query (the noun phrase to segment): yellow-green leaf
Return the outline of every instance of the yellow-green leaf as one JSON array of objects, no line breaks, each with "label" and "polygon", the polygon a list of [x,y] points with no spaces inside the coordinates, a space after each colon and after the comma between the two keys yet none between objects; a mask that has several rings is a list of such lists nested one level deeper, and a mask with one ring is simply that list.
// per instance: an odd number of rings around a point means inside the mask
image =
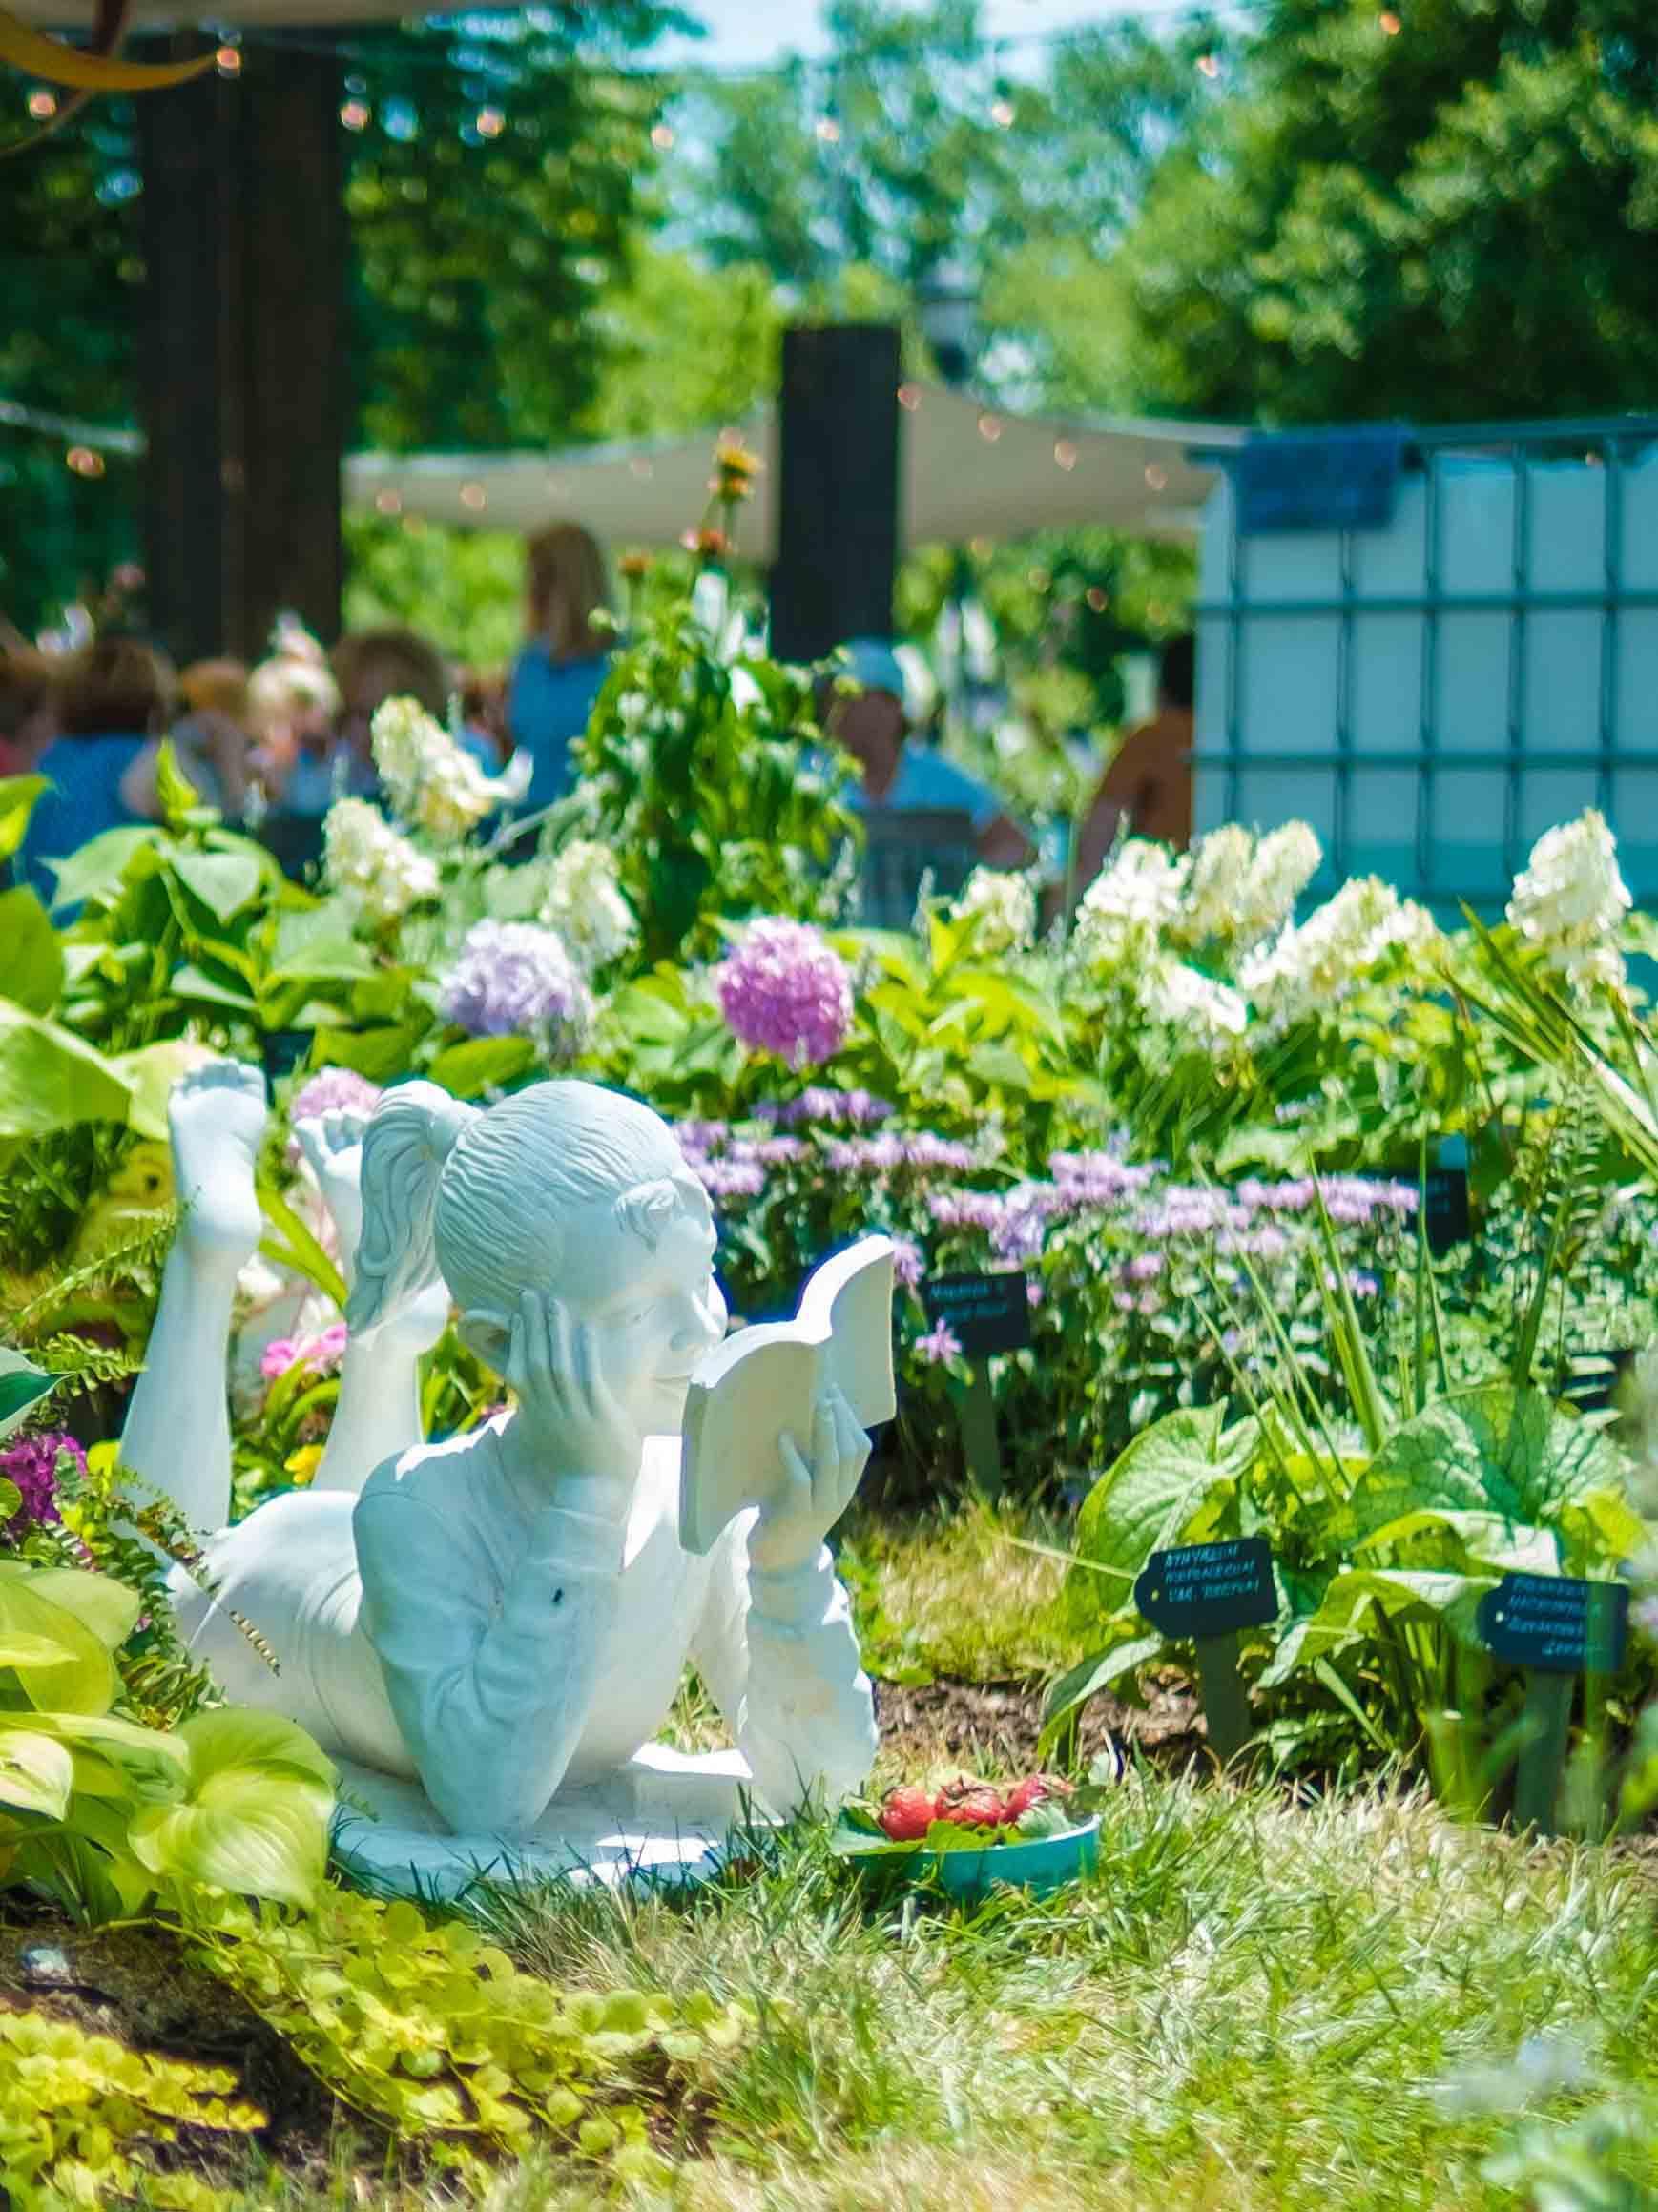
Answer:
[{"label": "yellow-green leaf", "polygon": [[73,1762],[70,1753],[52,1738],[0,1720],[0,1805],[62,1820],[68,1809],[73,1783]]},{"label": "yellow-green leaf", "polygon": [[91,53],[39,33],[4,10],[0,10],[0,59],[24,74],[48,83],[93,92],[142,92],[184,84],[214,65],[213,51],[188,62],[149,65]]}]

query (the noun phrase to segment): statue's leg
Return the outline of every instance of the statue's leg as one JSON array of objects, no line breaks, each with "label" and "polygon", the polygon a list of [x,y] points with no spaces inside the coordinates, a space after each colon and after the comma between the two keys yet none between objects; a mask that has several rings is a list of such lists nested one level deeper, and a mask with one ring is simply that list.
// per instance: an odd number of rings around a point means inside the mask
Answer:
[{"label": "statue's leg", "polygon": [[[375,1467],[424,1441],[417,1363],[442,1332],[449,1311],[447,1293],[441,1285],[414,1301],[407,1311],[371,1333],[348,1341],[341,1372],[339,1395],[328,1439],[312,1488],[359,1492]],[[351,1282],[362,1225],[361,1172],[364,1117],[342,1109],[297,1125],[295,1135],[322,1192],[337,1230],[342,1273]]]},{"label": "statue's leg", "polygon": [[223,1060],[193,1071],[176,1086],[168,1106],[176,1189],[185,1212],[165,1267],[157,1313],[120,1441],[122,1462],[173,1501],[192,1530],[202,1535],[224,1527],[230,1509],[231,1447],[226,1381],[231,1322],[238,1272],[259,1246],[262,1222],[255,1188],[255,1166],[267,1117],[263,1076],[251,1066]]}]

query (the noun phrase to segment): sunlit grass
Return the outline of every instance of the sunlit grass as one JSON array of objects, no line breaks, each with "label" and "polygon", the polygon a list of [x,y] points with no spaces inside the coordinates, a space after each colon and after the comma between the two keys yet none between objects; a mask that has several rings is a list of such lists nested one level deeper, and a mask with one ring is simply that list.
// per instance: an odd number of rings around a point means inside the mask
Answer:
[{"label": "sunlit grass", "polygon": [[1058,1525],[1021,1508],[968,1502],[904,1519],[855,1517],[847,1525],[841,1552],[841,1571],[851,1589],[861,1642],[879,1669],[898,1672],[906,1665],[973,1681],[999,1681],[1064,1669],[1079,1656],[1072,1636],[1059,1618],[1055,1602],[1066,1567],[1048,1553],[1067,1549],[1067,1536]]}]

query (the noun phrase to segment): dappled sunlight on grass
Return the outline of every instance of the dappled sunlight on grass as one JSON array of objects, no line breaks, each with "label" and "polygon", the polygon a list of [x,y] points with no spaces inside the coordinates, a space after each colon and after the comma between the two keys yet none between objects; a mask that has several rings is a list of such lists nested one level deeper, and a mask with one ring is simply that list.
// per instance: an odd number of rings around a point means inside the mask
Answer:
[{"label": "dappled sunlight on grass", "polygon": [[935,1511],[904,1519],[854,1516],[845,1526],[840,1569],[853,1596],[861,1643],[879,1670],[899,1674],[907,1666],[975,1681],[999,1681],[1067,1666],[1080,1655],[1054,1604],[1066,1570],[1062,1561],[1032,1545],[1062,1553],[1068,1548],[1068,1533],[1061,1524],[1026,1508],[953,1502]]}]

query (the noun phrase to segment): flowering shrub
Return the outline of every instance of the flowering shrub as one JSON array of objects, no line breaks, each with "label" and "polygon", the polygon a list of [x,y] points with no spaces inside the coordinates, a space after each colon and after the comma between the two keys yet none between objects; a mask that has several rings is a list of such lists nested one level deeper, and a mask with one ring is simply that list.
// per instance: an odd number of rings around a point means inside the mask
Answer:
[{"label": "flowering shrub", "polygon": [[372,755],[392,812],[402,820],[442,840],[463,837],[513,793],[506,780],[489,778],[467,753],[411,697],[387,699],[376,710],[371,726]]},{"label": "flowering shrub", "polygon": [[456,962],[442,983],[440,1004],[444,1015],[472,1037],[532,1036],[549,1059],[568,1056],[578,1045],[591,1012],[591,995],[561,936],[551,929],[533,923],[483,920],[469,930]]},{"label": "flowering shrub", "polygon": [[1522,940],[1541,953],[1546,965],[1572,983],[1624,984],[1626,964],[1615,941],[1617,931],[1632,902],[1617,863],[1615,843],[1602,815],[1592,808],[1578,819],[1549,831],[1537,843],[1507,904],[1507,920]]},{"label": "flowering shrub", "polygon": [[621,892],[616,858],[608,847],[591,839],[576,838],[559,848],[551,863],[539,919],[557,932],[572,956],[589,975],[614,963],[633,947],[639,936],[637,920]]},{"label": "flowering shrub", "polygon": [[324,822],[323,877],[331,890],[356,893],[369,920],[380,925],[397,920],[417,904],[437,898],[440,882],[436,861],[389,825],[368,801],[346,797],[334,802]]},{"label": "flowering shrub", "polygon": [[809,925],[769,917],[748,924],[736,949],[715,972],[719,1006],[736,1038],[752,1050],[771,1052],[796,1070],[831,1060],[845,1042],[854,1018],[850,973],[838,953]]}]

